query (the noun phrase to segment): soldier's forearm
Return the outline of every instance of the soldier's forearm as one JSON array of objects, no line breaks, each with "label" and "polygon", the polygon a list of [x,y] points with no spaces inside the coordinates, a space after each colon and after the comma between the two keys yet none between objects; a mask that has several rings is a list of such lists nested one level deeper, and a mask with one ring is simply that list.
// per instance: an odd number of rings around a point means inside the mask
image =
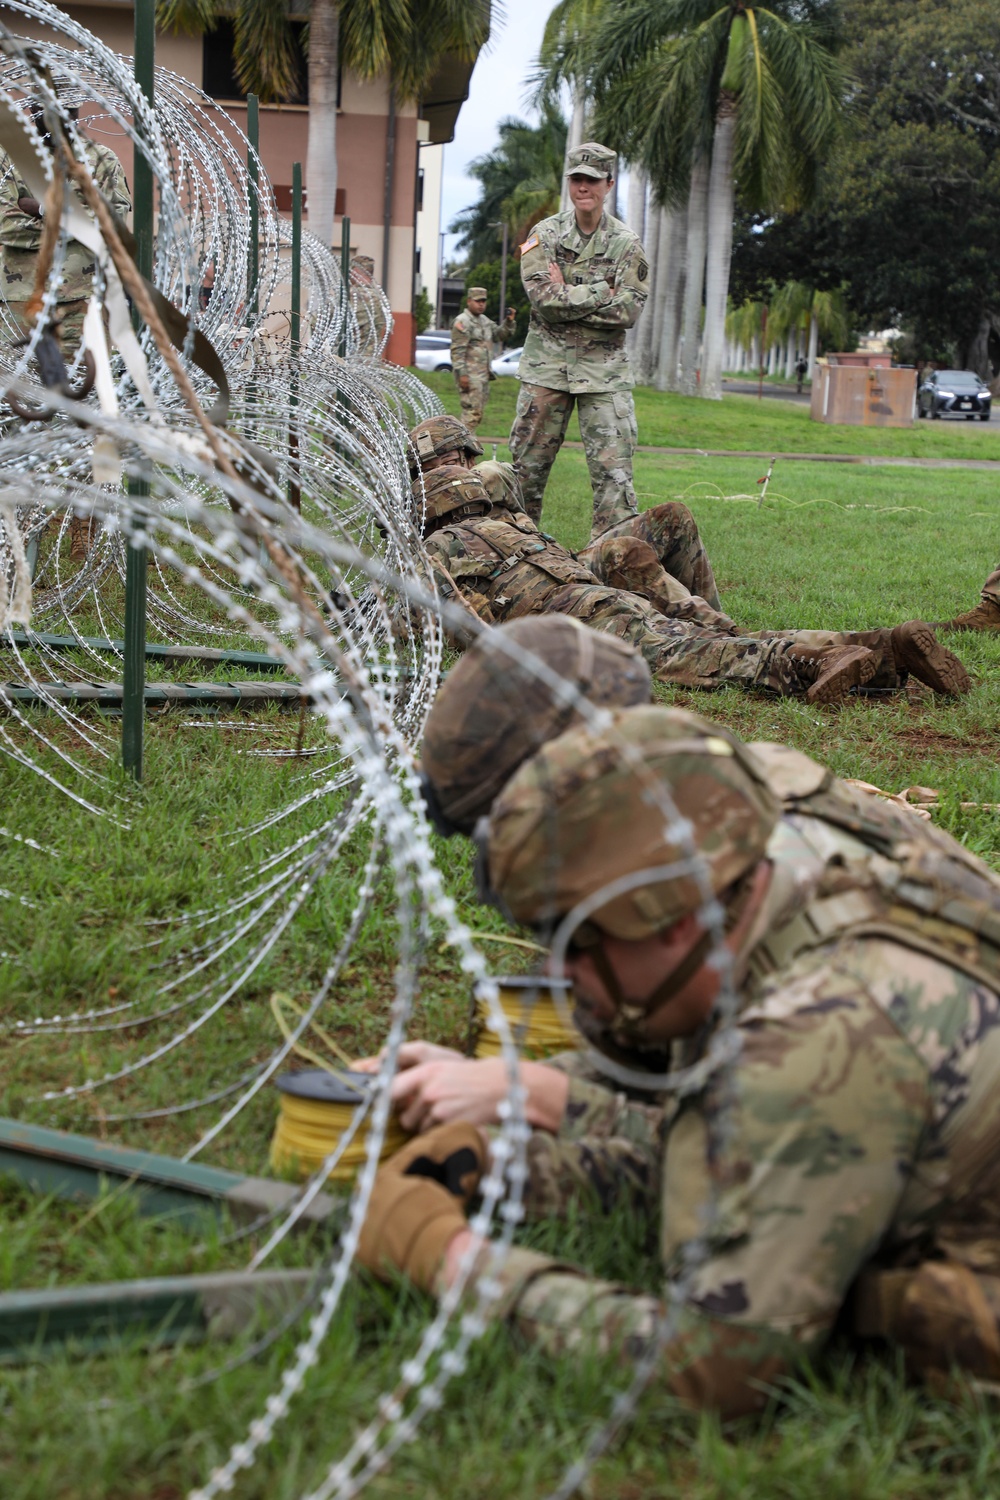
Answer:
[{"label": "soldier's forearm", "polygon": [[630,289],[626,288],[616,292],[612,300],[585,320],[600,328],[618,328],[627,329],[634,326],[645,303],[645,297],[639,297]]},{"label": "soldier's forearm", "polygon": [[571,285],[557,284],[547,279],[532,280],[525,287],[533,308],[544,320],[553,322],[572,321],[587,317],[608,304],[613,296],[612,290],[604,280],[591,284]]}]

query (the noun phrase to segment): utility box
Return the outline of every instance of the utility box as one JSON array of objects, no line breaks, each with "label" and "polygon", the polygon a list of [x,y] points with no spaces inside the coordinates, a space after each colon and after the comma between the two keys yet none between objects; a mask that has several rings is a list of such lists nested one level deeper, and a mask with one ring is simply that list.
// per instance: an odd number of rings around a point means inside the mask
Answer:
[{"label": "utility box", "polygon": [[811,395],[811,418],[829,424],[887,427],[910,427],[913,421],[916,387],[916,371],[911,368],[893,368],[888,363],[888,356],[840,355],[830,357],[830,362],[814,366]]}]

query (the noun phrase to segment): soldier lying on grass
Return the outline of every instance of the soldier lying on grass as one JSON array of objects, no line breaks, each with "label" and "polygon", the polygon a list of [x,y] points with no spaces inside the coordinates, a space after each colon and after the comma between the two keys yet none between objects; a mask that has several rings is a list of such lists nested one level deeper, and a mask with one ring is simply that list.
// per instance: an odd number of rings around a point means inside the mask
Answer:
[{"label": "soldier lying on grass", "polygon": [[[642,705],[619,710],[599,728],[575,723],[541,744],[509,777],[477,831],[492,899],[544,938],[584,901],[590,908],[571,933],[565,968],[574,985],[578,1024],[597,1052],[636,1074],[663,1072],[670,1049],[706,1066],[657,1118],[655,1100],[637,1107],[611,1083],[603,1087],[607,1141],[645,1141],[646,1182],[636,1173],[631,1190],[662,1205],[662,1274],[678,1280],[697,1246],[705,1255],[684,1286],[682,1306],[660,1364],[664,1387],[694,1404],[734,1415],[762,1408],[773,1382],[823,1346],[855,1288],[861,1328],[900,1339],[918,1365],[946,1371],[955,1360],[994,1381],[1000,1373],[993,1316],[1000,1265],[1000,877],[946,834],[901,809],[856,793],[802,753],[774,745],[744,745],[729,731],[683,711]],[[480,1109],[453,1099],[427,1109],[428,1091],[411,1089],[405,1072],[394,1083],[414,1125],[447,1119],[381,1168],[371,1200],[358,1257],[374,1273],[401,1272],[431,1294],[450,1286],[470,1255],[479,1274],[488,1259],[468,1228],[464,1212],[488,1157]],[[664,1309],[661,1301],[528,1250],[514,1248],[499,1274],[498,1314],[545,1347],[559,1352],[588,1342],[634,1354],[648,1347]],[[538,1087],[544,1063],[525,1066],[531,1134],[572,1138],[573,1079]],[[723,984],[714,949],[723,940],[738,995],[732,1068],[708,1062]],[[465,763],[466,728],[490,702],[447,702],[434,732]],[[554,1190],[536,1172],[529,1147],[529,1192]],[[590,1084],[593,1123],[601,1086]]]},{"label": "soldier lying on grass", "polygon": [[[600,538],[574,554],[591,569],[598,582],[639,595],[671,619],[684,619],[738,636],[784,634],[788,631],[746,631],[723,612],[712,565],[693,515],[681,501],[666,501],[607,529]],[[410,433],[409,478],[430,474],[448,463],[477,469],[494,503],[522,512],[522,497],[512,463],[481,462],[483,446],[458,418],[442,414],[419,423]],[[973,609],[930,627],[934,630],[1000,630],[1000,571],[998,567],[983,584],[981,602]],[[806,645],[842,645],[852,639],[877,646],[886,631],[795,631]],[[887,670],[879,674],[870,687],[894,687],[898,681]]]}]

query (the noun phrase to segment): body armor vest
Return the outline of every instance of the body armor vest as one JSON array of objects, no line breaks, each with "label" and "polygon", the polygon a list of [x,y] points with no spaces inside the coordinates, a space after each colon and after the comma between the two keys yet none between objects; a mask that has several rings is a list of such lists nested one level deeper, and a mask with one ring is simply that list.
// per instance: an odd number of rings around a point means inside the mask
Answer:
[{"label": "body armor vest", "polygon": [[[850,788],[804,754],[780,745],[754,744],[750,747],[763,768],[765,779],[783,803],[785,818],[800,835],[815,859],[808,899],[786,922],[772,903],[772,920],[749,954],[749,974],[757,981],[792,962],[798,954],[842,936],[886,937],[956,968],[980,984],[1000,993],[1000,876],[941,831],[907,811]],[[775,903],[781,903],[781,869],[777,864]],[[781,824],[774,837],[781,841]]]},{"label": "body armor vest", "polygon": [[[816,863],[807,874],[811,893],[786,922],[772,905],[772,920],[750,954],[749,980],[759,982],[803,952],[842,936],[883,936],[951,966],[995,992],[1000,992],[1000,875],[915,814],[848,787],[800,752],[771,743],[750,746],[785,809],[782,822],[801,834]],[[942,1239],[931,1259],[894,1266],[866,1265],[848,1300],[846,1323],[858,1336],[890,1339],[902,1348],[910,1371],[944,1392],[965,1384],[995,1393],[1000,1375],[1000,1246],[993,1225],[983,1225],[983,1235],[966,1244]],[[782,882],[780,861],[775,866],[775,883]]]},{"label": "body armor vest", "polygon": [[495,511],[471,524],[454,525],[442,529],[459,540],[467,557],[453,572],[464,580],[475,580],[480,590],[493,604],[497,598],[512,589],[518,571],[523,568],[545,575],[555,586],[570,583],[597,584],[597,579],[587,567],[575,559],[558,543],[540,533],[528,516],[503,510],[499,514]]}]

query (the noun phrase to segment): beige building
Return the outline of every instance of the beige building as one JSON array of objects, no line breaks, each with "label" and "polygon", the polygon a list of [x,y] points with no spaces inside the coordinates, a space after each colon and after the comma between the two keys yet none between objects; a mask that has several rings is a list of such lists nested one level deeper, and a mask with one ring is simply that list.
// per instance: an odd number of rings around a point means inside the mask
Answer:
[{"label": "beige building", "polygon": [[[373,257],[376,276],[388,294],[395,324],[386,355],[399,364],[413,363],[413,301],[421,281],[429,287],[431,266],[436,291],[437,253],[424,250],[432,235],[436,243],[440,213],[440,161],[436,167],[436,194],[424,202],[422,240],[418,271],[417,230],[421,166],[435,154],[429,148],[451,141],[461,105],[467,97],[472,65],[446,55],[419,106],[401,103],[390,116],[390,94],[387,79],[365,84],[347,72],[341,76],[337,128],[338,185],[333,249],[340,250],[342,218],[350,218],[351,251]],[[205,38],[157,32],[156,62],[212,94],[245,132],[247,120],[246,101],[238,96],[232,65],[232,23],[223,21]],[[291,213],[292,163],[301,161],[305,178],[309,106],[304,102],[260,106],[260,153],[282,213]],[[59,8],[116,52],[131,56],[134,49],[133,0],[79,0]],[[5,19],[12,30],[28,34],[32,29],[13,13]],[[120,156],[131,179],[131,146],[123,140]]]}]

